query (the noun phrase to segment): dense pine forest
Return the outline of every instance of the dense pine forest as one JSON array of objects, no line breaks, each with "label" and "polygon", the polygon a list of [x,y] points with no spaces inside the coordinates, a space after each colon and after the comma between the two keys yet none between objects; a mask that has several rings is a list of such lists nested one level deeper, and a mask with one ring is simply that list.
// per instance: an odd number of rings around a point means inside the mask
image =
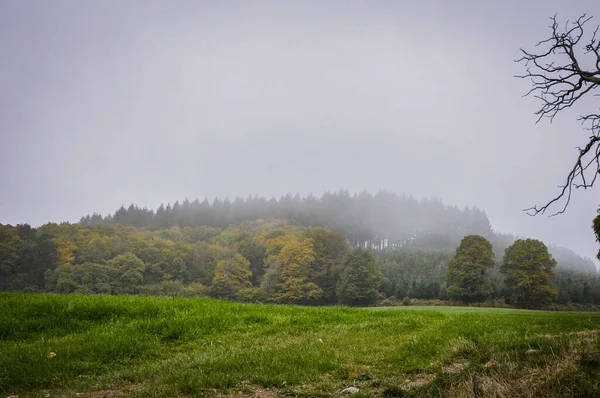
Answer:
[{"label": "dense pine forest", "polygon": [[[0,290],[73,293],[135,294],[185,296],[210,296],[231,300],[323,305],[327,304],[368,305],[391,298],[448,299],[447,269],[464,236],[477,235],[489,240],[495,254],[495,265],[486,271],[485,277],[491,289],[485,300],[504,300],[508,296],[500,266],[505,250],[518,238],[494,232],[485,212],[475,207],[460,208],[445,205],[438,199],[420,200],[387,192],[350,194],[346,191],[325,194],[320,197],[289,195],[276,199],[257,197],[178,202],[160,206],[156,211],[131,205],[106,216],[95,213],[81,218],[80,223],[49,223],[39,227],[0,225]],[[600,278],[592,261],[564,248],[550,246],[550,252],[558,264],[552,278],[557,303],[600,303]]]}]

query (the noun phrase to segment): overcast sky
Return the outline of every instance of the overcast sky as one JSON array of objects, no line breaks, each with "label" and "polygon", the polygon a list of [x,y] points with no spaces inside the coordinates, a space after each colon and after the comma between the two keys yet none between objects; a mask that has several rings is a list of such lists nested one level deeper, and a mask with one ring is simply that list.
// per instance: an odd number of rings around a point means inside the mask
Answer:
[{"label": "overcast sky", "polygon": [[521,209],[551,199],[575,159],[575,146],[583,144],[587,136],[572,114],[559,116],[553,124],[535,122],[536,100],[521,97],[530,84],[512,77],[524,69],[512,61],[519,56],[519,47],[529,48],[548,35],[549,17],[556,13],[562,20],[597,11],[595,23],[600,23],[598,0],[478,1],[170,1],[80,0],[66,1],[0,0],[0,223],[39,225],[48,221],[77,221],[83,215],[94,212],[106,214],[132,202],[154,208],[160,203],[191,198],[258,195],[279,196],[288,192],[306,194],[346,188],[352,191],[385,189],[420,197],[437,196],[450,205],[476,205],[486,211],[495,230],[543,239],[594,257],[598,249],[590,226],[598,205],[598,191],[577,192],[567,213],[555,218],[527,216]]}]

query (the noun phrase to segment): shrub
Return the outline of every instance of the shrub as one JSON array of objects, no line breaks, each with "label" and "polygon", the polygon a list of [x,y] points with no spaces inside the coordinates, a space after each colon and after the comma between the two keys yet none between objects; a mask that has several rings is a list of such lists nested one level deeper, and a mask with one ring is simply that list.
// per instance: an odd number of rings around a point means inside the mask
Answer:
[{"label": "shrub", "polygon": [[205,297],[207,294],[207,287],[199,283],[194,282],[189,284],[184,287],[181,293],[183,297]]}]

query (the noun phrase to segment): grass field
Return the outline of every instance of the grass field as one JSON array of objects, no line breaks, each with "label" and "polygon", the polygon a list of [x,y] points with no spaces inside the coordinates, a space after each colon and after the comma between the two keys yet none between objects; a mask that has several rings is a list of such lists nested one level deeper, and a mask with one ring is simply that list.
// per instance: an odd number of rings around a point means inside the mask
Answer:
[{"label": "grass field", "polygon": [[336,396],[345,388],[354,386],[361,391],[353,396],[411,397],[432,396],[508,396],[600,396],[600,313],[563,313],[477,308],[443,307],[411,307],[370,309],[322,308],[229,303],[208,299],[178,299],[146,297],[12,294],[3,292],[0,296],[0,395],[105,397],[122,396]]}]

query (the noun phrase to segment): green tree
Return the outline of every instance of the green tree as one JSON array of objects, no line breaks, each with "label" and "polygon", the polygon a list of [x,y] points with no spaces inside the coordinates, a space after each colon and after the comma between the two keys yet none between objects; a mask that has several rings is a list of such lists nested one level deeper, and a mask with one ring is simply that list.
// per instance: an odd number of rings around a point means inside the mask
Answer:
[{"label": "green tree", "polygon": [[8,279],[8,277],[18,272],[18,268],[20,256],[20,252],[22,247],[22,241],[17,232],[16,228],[9,225],[3,226],[5,225],[0,224],[0,274],[1,280],[0,285],[3,285]]},{"label": "green tree", "polygon": [[29,240],[25,241],[20,254],[20,271],[28,275],[27,279],[30,287],[41,288],[44,286],[44,274],[46,270],[54,269],[57,265],[57,256],[56,247],[52,240],[44,233],[35,235],[34,240]]},{"label": "green tree", "polygon": [[246,300],[252,298],[254,292],[252,288],[250,262],[241,255],[237,254],[234,257],[219,261],[216,267],[215,274],[209,289],[209,293],[214,297],[222,299],[237,300]]},{"label": "green tree", "polygon": [[111,271],[111,280],[112,290],[114,293],[127,294],[134,294],[139,292],[139,287],[144,283],[144,273],[146,269],[145,263],[132,253],[126,253],[115,257],[111,260],[107,264]]},{"label": "green tree", "polygon": [[487,269],[493,267],[495,254],[491,243],[483,237],[478,235],[470,235],[463,238],[459,246],[456,251],[454,258],[449,262],[446,276],[446,280],[448,287],[447,293],[450,298],[461,301],[468,302],[473,302],[482,301],[490,297],[491,291],[491,287],[486,274]]},{"label": "green tree", "polygon": [[64,265],[72,265],[75,259],[74,252],[77,248],[77,247],[72,241],[70,237],[63,235],[53,239],[56,246],[58,260],[59,264]]},{"label": "green tree", "polygon": [[[599,242],[600,244],[600,210],[598,210],[598,215],[594,218],[592,227],[594,231],[596,238],[597,242]],[[597,255],[597,257],[600,261],[600,250]]]},{"label": "green tree", "polygon": [[379,292],[379,288],[384,280],[383,276],[378,267],[375,257],[370,251],[362,249],[355,249],[347,255],[343,265],[343,270],[340,277],[337,288],[337,295],[340,303],[353,306],[364,306],[372,304],[378,298]]},{"label": "green tree", "polygon": [[316,259],[313,272],[316,278],[317,285],[323,290],[325,298],[328,302],[335,302],[336,298],[335,286],[337,285],[343,266],[344,259],[349,249],[348,245],[341,234],[327,231],[322,229],[310,228],[304,232],[304,237],[313,239],[315,243],[314,248]]},{"label": "green tree", "polygon": [[267,249],[265,245],[255,239],[246,236],[239,244],[239,251],[241,255],[247,259],[250,263],[252,274],[252,282],[254,286],[258,286],[264,273],[264,265]]},{"label": "green tree", "polygon": [[97,233],[93,233],[85,243],[78,245],[76,252],[76,262],[80,263],[91,262],[103,264],[110,259],[111,253],[107,237],[101,236]]},{"label": "green tree", "polygon": [[191,283],[198,282],[208,286],[211,282],[214,276],[216,266],[218,262],[219,252],[223,250],[218,246],[209,244],[205,242],[198,242],[192,246],[192,254],[190,263],[186,270],[186,281]]},{"label": "green tree", "polygon": [[515,304],[526,307],[550,303],[557,295],[557,290],[553,287],[552,282],[556,261],[551,257],[545,244],[535,239],[519,239],[505,250],[504,258],[501,270],[506,276],[505,282],[511,301]]},{"label": "green tree", "polygon": [[46,274],[46,285],[49,290],[55,291],[61,293],[92,293],[96,294],[101,293],[111,293],[110,277],[109,268],[105,265],[90,263],[83,263],[85,264],[69,265],[64,264],[59,266],[54,270],[49,270]]}]

